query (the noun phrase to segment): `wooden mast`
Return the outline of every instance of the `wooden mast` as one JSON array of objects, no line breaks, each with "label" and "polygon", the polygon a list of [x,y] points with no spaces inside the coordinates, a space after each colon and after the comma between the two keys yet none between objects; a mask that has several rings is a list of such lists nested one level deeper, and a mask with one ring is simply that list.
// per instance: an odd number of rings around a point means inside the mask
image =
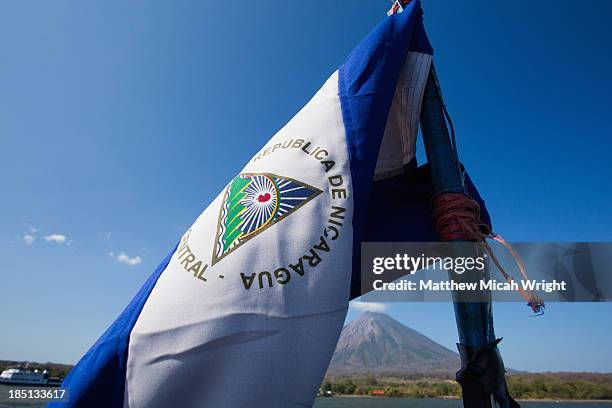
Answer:
[{"label": "wooden mast", "polygon": [[[482,291],[479,295],[480,302],[462,300],[466,294],[455,291],[453,294],[454,308],[459,338],[458,347],[461,355],[462,367],[457,373],[457,380],[462,386],[463,400],[465,408],[491,408],[493,398],[501,408],[520,407],[509,395],[506,387],[503,361],[498,349],[494,330],[491,297],[490,291]],[[432,62],[423,99],[420,121],[435,197],[450,193],[467,195],[454,145],[451,141],[447,124],[445,108],[434,67]],[[473,282],[488,277],[488,272],[459,275],[449,271],[455,281]],[[443,241],[468,242],[473,240],[461,238],[450,239],[440,236]]]}]

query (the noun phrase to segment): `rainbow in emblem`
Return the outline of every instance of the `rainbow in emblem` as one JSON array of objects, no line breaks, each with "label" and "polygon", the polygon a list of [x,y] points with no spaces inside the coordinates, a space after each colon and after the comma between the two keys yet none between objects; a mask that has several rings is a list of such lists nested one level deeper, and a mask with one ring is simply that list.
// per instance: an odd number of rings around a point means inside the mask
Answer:
[{"label": "rainbow in emblem", "polygon": [[249,173],[236,176],[225,190],[224,197],[220,212],[212,263],[213,265],[238,247],[270,226],[286,217],[322,192],[321,190],[291,178],[266,173],[248,174]]}]

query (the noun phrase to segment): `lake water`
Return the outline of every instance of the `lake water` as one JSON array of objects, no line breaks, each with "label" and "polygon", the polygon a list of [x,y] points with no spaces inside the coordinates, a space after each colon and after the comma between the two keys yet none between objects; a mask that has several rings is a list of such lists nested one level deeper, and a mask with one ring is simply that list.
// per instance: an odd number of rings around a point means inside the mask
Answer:
[{"label": "lake water", "polygon": [[[417,399],[374,398],[351,398],[318,398],[312,408],[462,408],[462,402],[458,400]],[[539,402],[521,402],[520,405],[527,408],[550,408],[554,407],[561,408],[612,408],[612,402],[608,403],[599,403],[595,402],[581,403],[577,402],[571,403]]]},{"label": "lake water", "polygon": [[[355,397],[348,398],[318,398],[312,408],[462,408],[461,400],[411,399],[364,398]],[[46,406],[46,401],[21,400],[9,399],[9,390],[14,388],[25,389],[30,387],[15,387],[4,385],[0,385],[0,408],[41,408]],[[522,402],[520,406],[530,408],[612,408],[612,402],[608,403],[565,403],[543,402]]]}]

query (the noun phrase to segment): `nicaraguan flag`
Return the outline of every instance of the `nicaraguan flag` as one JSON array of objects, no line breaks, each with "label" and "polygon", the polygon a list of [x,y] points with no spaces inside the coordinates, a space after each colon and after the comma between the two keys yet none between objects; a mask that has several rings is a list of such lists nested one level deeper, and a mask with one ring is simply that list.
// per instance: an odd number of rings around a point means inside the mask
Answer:
[{"label": "nicaraguan flag", "polygon": [[429,212],[430,191],[422,172],[413,169],[417,128],[423,92],[433,53],[423,28],[420,3],[414,0],[402,13],[387,18],[364,39],[300,112],[263,146],[180,238],[180,242],[149,278],[125,310],[76,365],[63,384],[69,390],[69,402],[57,406],[150,408],[161,407],[311,407],[330,360],[346,316],[349,298],[358,294],[359,252],[361,240],[435,240]]}]

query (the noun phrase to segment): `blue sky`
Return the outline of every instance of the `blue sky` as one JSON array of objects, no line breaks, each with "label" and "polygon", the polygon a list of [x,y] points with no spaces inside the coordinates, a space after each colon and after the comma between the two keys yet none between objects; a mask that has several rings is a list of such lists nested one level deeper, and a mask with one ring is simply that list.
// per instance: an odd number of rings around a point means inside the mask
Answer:
[{"label": "blue sky", "polygon": [[[1,2],[0,7],[0,181],[3,192],[0,202],[0,244],[2,291],[0,358],[75,362],[113,320],[183,232],[236,172],[314,93],[364,35],[384,17],[388,4],[382,0],[285,2],[266,0],[235,11],[236,3],[184,0],[169,2],[143,1],[105,1]],[[516,2],[454,1],[424,1],[426,27],[436,51],[435,59],[445,95],[458,132],[461,156],[488,203],[497,231],[514,241],[612,241],[610,140],[612,133],[609,111],[612,104],[610,3],[604,0]],[[603,343],[612,335],[612,307],[608,304],[551,304],[544,318],[530,319],[527,308],[519,303],[495,305],[497,330],[507,365],[518,369],[612,371],[612,350]],[[457,336],[450,304],[389,304],[386,310],[394,317],[452,348]]]}]

